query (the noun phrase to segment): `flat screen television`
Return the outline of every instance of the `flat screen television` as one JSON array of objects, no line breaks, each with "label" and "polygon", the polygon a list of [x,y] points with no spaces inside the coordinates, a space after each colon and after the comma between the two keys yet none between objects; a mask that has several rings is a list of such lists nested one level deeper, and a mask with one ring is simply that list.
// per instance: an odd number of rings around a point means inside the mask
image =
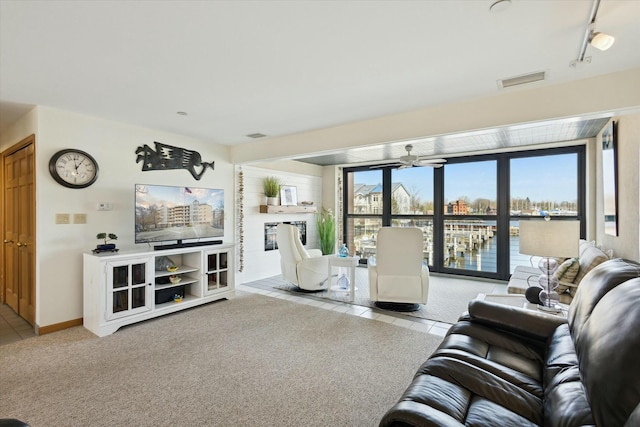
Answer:
[{"label": "flat screen television", "polygon": [[163,243],[154,249],[167,249],[177,247],[203,245],[221,243],[224,236],[224,190],[204,188],[135,184],[135,243]]}]

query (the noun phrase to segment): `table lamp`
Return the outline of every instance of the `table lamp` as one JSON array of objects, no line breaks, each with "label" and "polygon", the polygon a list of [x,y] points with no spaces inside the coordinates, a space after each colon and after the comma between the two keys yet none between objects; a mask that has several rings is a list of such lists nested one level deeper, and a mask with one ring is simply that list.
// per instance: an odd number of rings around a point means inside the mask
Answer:
[{"label": "table lamp", "polygon": [[553,275],[559,265],[555,258],[564,258],[575,257],[579,255],[580,222],[573,220],[551,220],[548,216],[543,220],[520,220],[519,239],[520,253],[530,255],[542,257],[538,265],[542,274],[538,277],[538,282],[542,288],[538,297],[542,303],[540,309],[553,312],[557,311],[556,302],[560,301],[556,289],[560,281]]}]

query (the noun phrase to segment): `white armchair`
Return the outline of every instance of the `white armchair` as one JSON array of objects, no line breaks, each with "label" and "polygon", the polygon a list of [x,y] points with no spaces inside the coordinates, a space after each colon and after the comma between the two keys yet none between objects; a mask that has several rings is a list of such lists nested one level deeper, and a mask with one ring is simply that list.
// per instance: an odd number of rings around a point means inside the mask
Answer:
[{"label": "white armchair", "polygon": [[281,260],[281,268],[283,278],[293,283],[303,290],[314,291],[325,289],[328,287],[327,273],[328,271],[328,255],[324,257],[319,249],[305,249],[300,240],[298,228],[288,224],[278,224],[276,237]]},{"label": "white armchair", "polygon": [[419,308],[418,304],[426,304],[428,299],[429,273],[427,265],[423,263],[423,234],[419,228],[387,227],[382,227],[377,234],[376,254],[375,259],[369,259],[368,266],[370,293],[370,299],[380,307],[406,311],[413,311]]}]

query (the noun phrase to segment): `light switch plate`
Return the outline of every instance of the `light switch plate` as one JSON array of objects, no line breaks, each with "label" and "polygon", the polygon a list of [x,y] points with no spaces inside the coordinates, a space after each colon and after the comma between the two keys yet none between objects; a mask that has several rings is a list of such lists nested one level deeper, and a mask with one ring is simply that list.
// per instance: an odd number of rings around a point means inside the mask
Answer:
[{"label": "light switch plate", "polygon": [[59,213],[55,215],[55,223],[58,224],[69,224],[70,222],[70,215],[67,213]]},{"label": "light switch plate", "polygon": [[73,215],[73,223],[76,224],[86,224],[86,214],[82,213],[77,213]]}]

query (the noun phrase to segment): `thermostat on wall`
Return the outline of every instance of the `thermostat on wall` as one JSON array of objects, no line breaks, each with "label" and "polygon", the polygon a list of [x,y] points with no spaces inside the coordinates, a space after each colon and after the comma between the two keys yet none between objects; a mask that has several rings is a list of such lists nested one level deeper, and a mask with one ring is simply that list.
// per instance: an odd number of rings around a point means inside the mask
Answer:
[{"label": "thermostat on wall", "polygon": [[108,211],[113,209],[113,204],[110,202],[99,202],[97,206],[97,210],[100,211]]}]

